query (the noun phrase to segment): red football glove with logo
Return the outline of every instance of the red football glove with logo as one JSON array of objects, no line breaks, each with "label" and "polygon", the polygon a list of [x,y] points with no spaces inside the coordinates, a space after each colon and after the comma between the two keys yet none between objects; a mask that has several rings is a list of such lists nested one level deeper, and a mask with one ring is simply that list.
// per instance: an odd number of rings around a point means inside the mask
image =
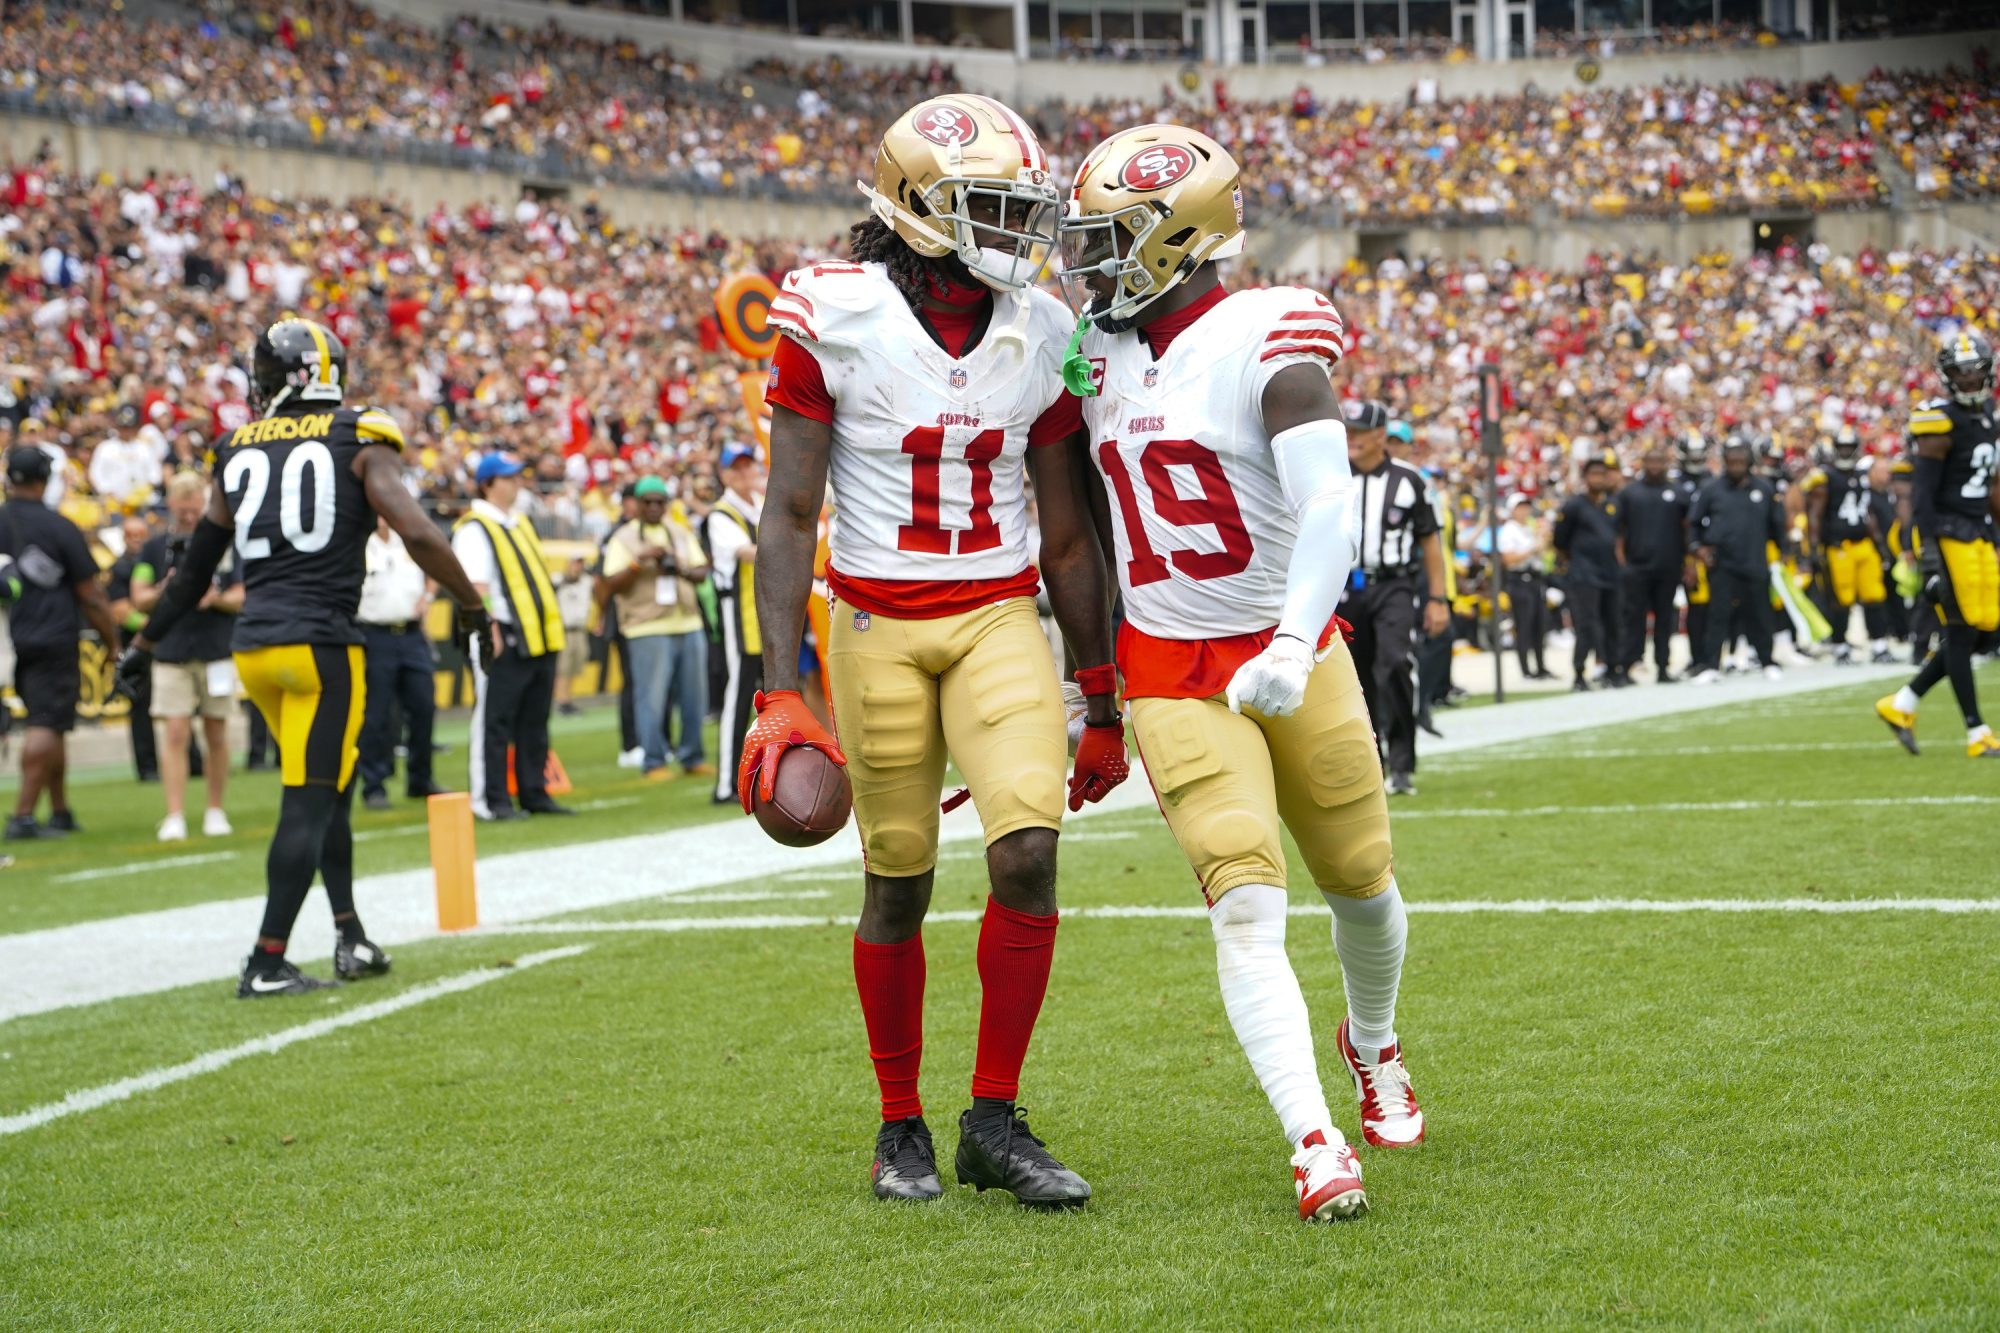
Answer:
[{"label": "red football glove with logo", "polygon": [[818,749],[837,764],[845,766],[845,758],[834,737],[828,734],[795,689],[768,692],[760,691],[755,696],[756,717],[746,735],[737,780],[739,800],[746,815],[754,812],[753,789],[759,799],[769,800],[774,794],[779,762],[785,750],[798,746]]},{"label": "red football glove with logo", "polygon": [[1094,803],[1102,799],[1127,778],[1129,771],[1124,738],[1124,725],[1122,719],[1103,724],[1086,723],[1076,752],[1069,790],[1068,809],[1073,812],[1080,810],[1085,802]]}]

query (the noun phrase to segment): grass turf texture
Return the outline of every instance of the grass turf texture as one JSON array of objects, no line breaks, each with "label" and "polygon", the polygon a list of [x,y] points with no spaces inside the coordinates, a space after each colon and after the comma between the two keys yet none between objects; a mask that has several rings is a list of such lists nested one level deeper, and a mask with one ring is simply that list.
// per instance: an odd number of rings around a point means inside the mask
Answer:
[{"label": "grass turf texture", "polygon": [[[2000,1087],[2000,916],[1868,915],[1415,916],[1401,1018],[1432,1139],[1402,1154],[1362,1149],[1375,1211],[1357,1224],[1309,1230],[1294,1220],[1283,1143],[1222,1016],[1204,921],[1074,918],[1065,927],[1023,1094],[1039,1130],[1097,1189],[1087,1213],[1049,1218],[959,1189],[930,1207],[884,1207],[866,1193],[874,1097],[841,927],[446,940],[402,950],[396,976],[308,1002],[235,1004],[221,983],[0,1024],[0,1116],[536,948],[590,942],[590,952],[0,1142],[0,1319],[28,1327],[232,1327],[338,1318],[348,1327],[1023,1325],[1267,1327],[1367,1320],[1399,1327],[1544,1324],[1991,1324],[1999,1311]],[[1996,896],[1987,864],[1992,812],[1979,806],[1859,807],[1405,820],[1398,829],[1400,878],[1412,899]],[[1423,795],[1395,810],[2000,794],[1991,770],[1965,761],[1943,699],[1925,713],[1923,759],[1904,757],[1867,709],[1879,687],[1854,688],[1459,755],[1420,774]],[[1062,852],[1070,904],[1198,902],[1156,815],[1139,811],[1080,822]],[[932,925],[924,1093],[948,1164],[978,1018],[972,924]],[[1341,999],[1324,917],[1294,917],[1291,945],[1318,1028],[1331,1105],[1351,1136],[1354,1111],[1329,1042]],[[851,912],[853,872],[732,886],[821,897],[747,904],[638,903],[595,919]],[[942,861],[936,907],[975,908],[984,897],[977,859]],[[1803,743],[1880,747],[1687,754],[1680,750]],[[1566,763],[1574,748],[1640,753]]]}]

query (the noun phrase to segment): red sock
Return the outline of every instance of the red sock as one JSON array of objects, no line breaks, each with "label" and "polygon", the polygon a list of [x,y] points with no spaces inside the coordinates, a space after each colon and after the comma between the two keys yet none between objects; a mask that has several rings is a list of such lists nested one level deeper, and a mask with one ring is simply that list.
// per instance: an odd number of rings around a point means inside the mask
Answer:
[{"label": "red sock", "polygon": [[972,1091],[974,1097],[1011,1101],[1017,1096],[1020,1073],[1049,980],[1058,915],[1036,916],[1009,909],[988,898],[977,948],[977,964],[983,990]]},{"label": "red sock", "polygon": [[867,943],[856,936],[853,945],[854,971],[872,1058],[880,1087],[883,1120],[899,1120],[923,1114],[917,1089],[922,1051],[922,1013],[927,970],[921,933],[905,941],[891,944]]}]

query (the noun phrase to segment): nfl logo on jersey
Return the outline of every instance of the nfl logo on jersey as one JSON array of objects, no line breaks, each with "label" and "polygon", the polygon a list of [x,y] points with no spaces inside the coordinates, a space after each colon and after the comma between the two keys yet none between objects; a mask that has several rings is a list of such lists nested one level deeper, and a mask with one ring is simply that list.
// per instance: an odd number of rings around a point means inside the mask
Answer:
[{"label": "nfl logo on jersey", "polygon": [[1159,374],[1157,366],[1149,366],[1144,373],[1143,379],[1144,387],[1149,389],[1157,386]]},{"label": "nfl logo on jersey", "polygon": [[963,367],[954,367],[948,376],[950,385],[954,389],[963,389],[967,382],[967,374]]}]

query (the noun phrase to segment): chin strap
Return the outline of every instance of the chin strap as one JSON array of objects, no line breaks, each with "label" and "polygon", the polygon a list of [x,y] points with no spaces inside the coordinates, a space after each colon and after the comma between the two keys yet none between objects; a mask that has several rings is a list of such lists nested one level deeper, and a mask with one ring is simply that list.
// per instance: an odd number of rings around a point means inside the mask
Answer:
[{"label": "chin strap", "polygon": [[1093,325],[1093,316],[1087,312],[1080,315],[1065,351],[1061,372],[1066,388],[1074,395],[1087,398],[1098,395],[1098,388],[1094,381],[1090,360],[1081,354],[1081,342]]}]

